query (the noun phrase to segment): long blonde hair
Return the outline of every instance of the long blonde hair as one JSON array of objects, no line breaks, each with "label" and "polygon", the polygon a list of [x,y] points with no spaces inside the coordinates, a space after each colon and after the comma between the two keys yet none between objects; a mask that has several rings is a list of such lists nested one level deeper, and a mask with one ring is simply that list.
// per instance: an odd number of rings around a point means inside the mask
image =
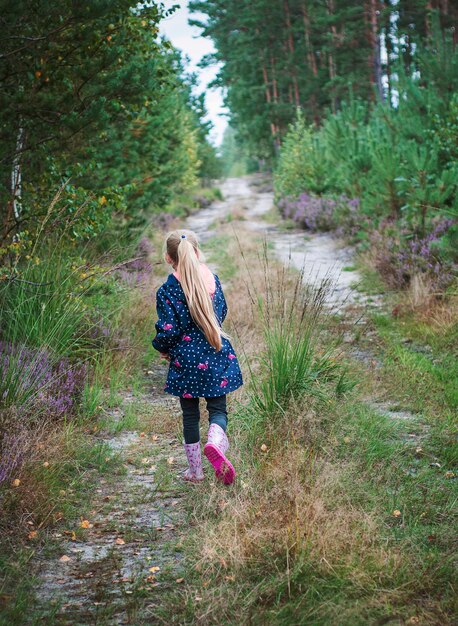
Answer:
[{"label": "long blonde hair", "polygon": [[200,260],[205,260],[199,248],[197,238],[194,232],[187,230],[174,230],[167,235],[165,243],[165,250],[179,274],[182,287],[190,313],[194,321],[203,332],[208,342],[218,351],[222,348],[222,337],[227,335],[222,331],[214,310],[212,301],[200,271]]}]

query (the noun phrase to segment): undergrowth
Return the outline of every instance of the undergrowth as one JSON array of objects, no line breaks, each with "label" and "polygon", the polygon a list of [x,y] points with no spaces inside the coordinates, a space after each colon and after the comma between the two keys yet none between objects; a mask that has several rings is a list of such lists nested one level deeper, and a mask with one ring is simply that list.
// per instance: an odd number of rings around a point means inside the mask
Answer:
[{"label": "undergrowth", "polygon": [[[268,272],[273,289],[266,289],[266,276],[255,243],[242,237],[241,247],[247,259],[237,261],[238,273],[232,275],[228,297],[231,324],[244,353],[244,372],[250,389],[239,395],[230,421],[231,457],[239,476],[232,490],[222,490],[218,483],[191,490],[188,500],[189,520],[194,529],[182,539],[187,562],[185,586],[166,590],[160,607],[154,608],[153,617],[170,623],[235,624],[361,625],[387,623],[452,625],[454,612],[453,571],[453,507],[456,500],[456,482],[453,466],[452,405],[439,398],[446,380],[414,361],[406,370],[390,358],[390,352],[381,336],[374,340],[387,359],[382,368],[368,369],[336,350],[336,324],[320,307],[308,333],[301,320],[304,308],[298,305],[308,295],[288,272]],[[381,402],[401,397],[402,408],[413,412],[404,422],[368,400],[368,389]],[[407,393],[399,395],[393,381],[398,375],[401,391],[404,385]],[[232,242],[227,253],[237,259],[237,248]],[[379,317],[374,324],[382,329],[390,326]],[[301,391],[296,387],[296,373],[301,372]],[[313,365],[322,358],[327,367]],[[448,345],[444,337],[437,343]]]}]

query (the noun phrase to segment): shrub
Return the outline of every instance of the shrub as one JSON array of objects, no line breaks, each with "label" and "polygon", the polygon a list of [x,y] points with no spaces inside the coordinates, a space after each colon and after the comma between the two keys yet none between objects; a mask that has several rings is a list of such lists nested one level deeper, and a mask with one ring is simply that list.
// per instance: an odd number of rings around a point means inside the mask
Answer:
[{"label": "shrub", "polygon": [[327,231],[335,229],[339,229],[340,234],[353,235],[361,226],[361,217],[359,211],[360,202],[358,198],[350,199],[343,195],[337,198],[313,196],[307,193],[302,193],[296,198],[288,196],[278,201],[278,207],[284,218],[291,219],[300,227],[314,232],[319,231]]},{"label": "shrub", "polygon": [[433,288],[437,291],[443,291],[453,281],[453,264],[440,257],[440,241],[450,228],[456,228],[456,224],[450,219],[438,221],[428,235],[422,236],[411,233],[405,229],[398,234],[387,226],[379,232],[375,230],[371,237],[371,242],[376,250],[375,257],[375,264],[385,281],[393,288],[404,288],[409,286],[413,277],[419,274],[428,277]]},{"label": "shrub", "polygon": [[[250,293],[252,302],[257,303],[264,333],[265,347],[260,363],[260,371],[251,374],[251,400],[258,414],[264,417],[273,418],[286,412],[290,403],[305,395],[320,396],[323,383],[333,382],[335,392],[343,392],[346,388],[345,375],[335,354],[334,347],[324,340],[324,321],[326,317],[326,299],[332,288],[332,283],[329,277],[315,284],[304,284],[304,271],[300,272],[292,282],[287,277],[287,272],[283,268],[276,272],[270,267],[265,246],[263,257],[265,292],[261,294]],[[327,349],[322,348],[327,343]]]}]

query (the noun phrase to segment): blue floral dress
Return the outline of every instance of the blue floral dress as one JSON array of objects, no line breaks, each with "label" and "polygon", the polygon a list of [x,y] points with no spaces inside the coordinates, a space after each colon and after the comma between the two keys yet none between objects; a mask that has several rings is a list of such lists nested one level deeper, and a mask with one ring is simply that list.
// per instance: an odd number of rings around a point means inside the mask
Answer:
[{"label": "blue floral dress", "polygon": [[[217,352],[191,317],[180,281],[171,273],[167,280],[157,291],[156,301],[158,320],[155,325],[157,334],[152,341],[153,348],[170,355],[170,363],[165,390],[172,395],[185,398],[204,397],[218,397],[235,390],[243,384],[242,376],[236,355],[230,341],[222,337],[222,349]],[[221,325],[227,315],[227,306],[219,278],[215,274],[215,291],[212,297],[215,312]]]}]

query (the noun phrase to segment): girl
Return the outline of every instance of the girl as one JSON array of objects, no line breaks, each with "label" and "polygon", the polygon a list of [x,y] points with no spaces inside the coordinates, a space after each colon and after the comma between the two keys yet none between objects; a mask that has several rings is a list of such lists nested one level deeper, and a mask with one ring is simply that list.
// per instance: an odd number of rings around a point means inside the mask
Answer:
[{"label": "girl", "polygon": [[183,476],[185,480],[196,482],[203,480],[199,426],[199,397],[205,398],[209,416],[210,427],[204,453],[215,469],[216,476],[226,484],[231,484],[235,478],[235,470],[225,455],[229,447],[226,431],[227,423],[226,394],[237,389],[243,384],[242,377],[235,353],[227,336],[220,327],[227,314],[227,306],[219,279],[205,264],[195,233],[187,230],[177,230],[168,234],[165,244],[165,260],[175,270],[157,292],[157,312],[156,335],[151,344],[170,362],[165,391],[179,397],[183,415],[184,446],[189,465]]}]

